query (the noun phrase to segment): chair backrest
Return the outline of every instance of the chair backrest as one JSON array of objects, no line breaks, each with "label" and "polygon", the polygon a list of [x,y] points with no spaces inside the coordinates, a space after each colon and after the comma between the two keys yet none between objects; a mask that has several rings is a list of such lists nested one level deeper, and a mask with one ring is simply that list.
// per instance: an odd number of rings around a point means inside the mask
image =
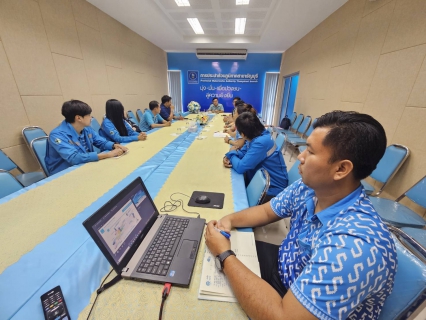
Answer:
[{"label": "chair backrest", "polygon": [[294,113],[289,117],[291,124],[293,124],[297,117],[297,113],[296,112],[292,112]]},{"label": "chair backrest", "polygon": [[412,201],[426,209],[426,176],[424,176],[424,177],[398,198],[396,200],[398,203],[402,198],[407,197]]},{"label": "chair backrest", "polygon": [[[388,226],[394,236],[394,241],[396,246],[398,261],[398,267],[394,282],[394,287],[392,292],[386,300],[378,320],[399,319],[406,319],[410,313],[414,311],[424,300],[426,296],[426,264],[406,248],[412,249],[416,247],[410,246],[406,247],[402,244],[411,241],[404,232],[397,228]],[[419,247],[420,251],[414,252],[425,261],[426,257],[426,252]],[[398,239],[402,240],[401,243]]]},{"label": "chair backrest", "polygon": [[0,151],[0,169],[2,169],[6,171],[10,171],[19,167],[1,150]]},{"label": "chair backrest", "polygon": [[139,123],[141,121],[143,116],[143,112],[139,109],[137,109],[136,112],[138,119]]},{"label": "chair backrest", "polygon": [[14,192],[15,192],[23,188],[23,186],[8,172],[4,170],[0,170],[0,186],[1,184],[0,193],[0,198],[2,198],[9,195]]},{"label": "chair backrest", "polygon": [[277,136],[275,140],[275,143],[277,147],[277,150],[280,151],[281,151],[284,145],[285,139],[285,135],[281,133],[279,133],[278,131]]},{"label": "chair backrest", "polygon": [[90,125],[93,130],[97,133],[99,133],[99,130],[101,127],[99,123],[95,117],[92,117],[91,119],[91,123]]},{"label": "chair backrest", "polygon": [[248,201],[250,207],[260,204],[265,196],[269,188],[270,184],[270,179],[269,174],[264,168],[260,168],[255,174],[246,189]]},{"label": "chair backrest", "polygon": [[387,147],[385,153],[377,165],[376,169],[375,169],[370,176],[374,179],[382,183],[386,183],[392,178],[402,165],[409,156],[409,149],[402,145],[396,144],[392,144]]},{"label": "chair backrest", "polygon": [[291,129],[295,131],[297,131],[302,122],[304,118],[304,115],[303,114],[299,114],[294,122],[291,126]]},{"label": "chair backrest", "polygon": [[317,119],[316,117],[311,123],[308,130],[306,131],[305,136],[306,138],[309,137],[312,132],[313,132],[314,128],[315,127],[313,127]]},{"label": "chair backrest", "polygon": [[30,126],[22,129],[22,135],[28,147],[31,149],[30,146],[32,140],[39,137],[46,136],[47,136],[47,133],[41,128],[37,126]]},{"label": "chair backrest", "polygon": [[299,127],[297,131],[301,134],[303,135],[308,129],[311,123],[311,118],[310,116],[306,116]]},{"label": "chair backrest", "polygon": [[127,113],[127,115],[130,121],[131,120],[135,124],[137,125],[139,123],[136,118],[134,114],[131,110],[128,110]]},{"label": "chair backrest", "polygon": [[290,185],[301,178],[301,176],[299,173],[299,171],[298,166],[300,165],[300,161],[298,160],[297,159],[291,168],[288,172],[288,185]]},{"label": "chair backrest", "polygon": [[45,137],[40,137],[35,139],[31,141],[31,148],[33,151],[39,164],[43,171],[46,176],[49,176],[49,172],[46,166],[45,161],[46,151],[48,140],[48,136],[43,136]]}]

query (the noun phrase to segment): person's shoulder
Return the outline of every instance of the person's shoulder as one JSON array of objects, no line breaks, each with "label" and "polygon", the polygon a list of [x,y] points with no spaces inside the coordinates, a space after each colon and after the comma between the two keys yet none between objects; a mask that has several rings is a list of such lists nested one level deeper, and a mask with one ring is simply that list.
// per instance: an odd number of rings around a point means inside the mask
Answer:
[{"label": "person's shoulder", "polygon": [[303,183],[302,179],[299,179],[287,187],[280,193],[275,197],[278,201],[285,201],[290,199],[291,198],[297,199],[298,202],[303,202],[308,198],[313,196],[314,195],[314,191],[306,185]]},{"label": "person's shoulder", "polygon": [[70,134],[71,132],[71,131],[65,120],[64,120],[56,127],[52,130],[51,129],[50,135]]}]

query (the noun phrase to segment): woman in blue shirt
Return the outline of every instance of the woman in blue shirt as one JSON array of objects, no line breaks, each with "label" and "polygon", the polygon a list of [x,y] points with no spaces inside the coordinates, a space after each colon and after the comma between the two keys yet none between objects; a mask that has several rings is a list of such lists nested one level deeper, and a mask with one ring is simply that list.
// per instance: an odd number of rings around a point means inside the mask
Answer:
[{"label": "woman in blue shirt", "polygon": [[146,140],[147,136],[144,132],[139,133],[135,132],[131,126],[125,121],[124,108],[120,101],[115,99],[111,99],[106,102],[106,116],[102,123],[101,127],[99,130],[99,134],[103,137],[110,141],[118,142],[119,143],[123,143],[142,140]]},{"label": "woman in blue shirt", "polygon": [[232,169],[241,174],[245,173],[246,183],[247,185],[259,169],[263,168],[268,171],[270,178],[270,186],[265,197],[264,202],[268,201],[288,186],[288,179],[287,170],[282,153],[276,147],[275,143],[268,130],[266,130],[256,115],[251,112],[242,112],[235,121],[236,126],[241,136],[246,142],[242,148],[238,150],[232,150],[227,153],[223,159],[224,166]]}]

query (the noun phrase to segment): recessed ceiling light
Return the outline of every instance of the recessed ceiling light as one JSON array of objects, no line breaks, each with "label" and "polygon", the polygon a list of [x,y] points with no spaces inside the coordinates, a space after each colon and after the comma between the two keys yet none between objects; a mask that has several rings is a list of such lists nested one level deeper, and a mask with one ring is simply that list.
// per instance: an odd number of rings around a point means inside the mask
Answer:
[{"label": "recessed ceiling light", "polygon": [[190,4],[188,0],[175,0],[176,4],[179,6],[190,6]]},{"label": "recessed ceiling light", "polygon": [[248,5],[250,0],[236,0],[236,5]]},{"label": "recessed ceiling light", "polygon": [[236,18],[235,21],[235,34],[244,34],[246,22],[246,18]]},{"label": "recessed ceiling light", "polygon": [[200,24],[198,19],[196,18],[187,18],[188,21],[196,34],[204,34],[204,32]]}]

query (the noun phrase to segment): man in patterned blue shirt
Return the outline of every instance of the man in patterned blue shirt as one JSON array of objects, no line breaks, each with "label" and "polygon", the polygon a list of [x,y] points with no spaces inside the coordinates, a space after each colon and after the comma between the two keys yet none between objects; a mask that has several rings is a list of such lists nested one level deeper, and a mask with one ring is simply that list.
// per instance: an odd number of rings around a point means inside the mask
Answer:
[{"label": "man in patterned blue shirt", "polygon": [[[374,209],[360,182],[372,172],[385,152],[386,138],[383,127],[369,115],[352,112],[335,111],[321,116],[314,125],[314,130],[308,139],[307,149],[297,157],[301,162],[299,169],[302,179],[292,184],[268,203],[226,216],[219,221],[210,221],[205,234],[207,247],[216,255],[239,303],[251,319],[378,319],[384,303],[392,290],[397,266],[396,248],[388,230]],[[290,218],[290,232],[279,247],[257,241],[257,247],[262,279],[251,272],[230,252],[230,242],[214,229],[215,226],[228,232],[234,227],[252,227],[265,225],[286,217]]]}]

